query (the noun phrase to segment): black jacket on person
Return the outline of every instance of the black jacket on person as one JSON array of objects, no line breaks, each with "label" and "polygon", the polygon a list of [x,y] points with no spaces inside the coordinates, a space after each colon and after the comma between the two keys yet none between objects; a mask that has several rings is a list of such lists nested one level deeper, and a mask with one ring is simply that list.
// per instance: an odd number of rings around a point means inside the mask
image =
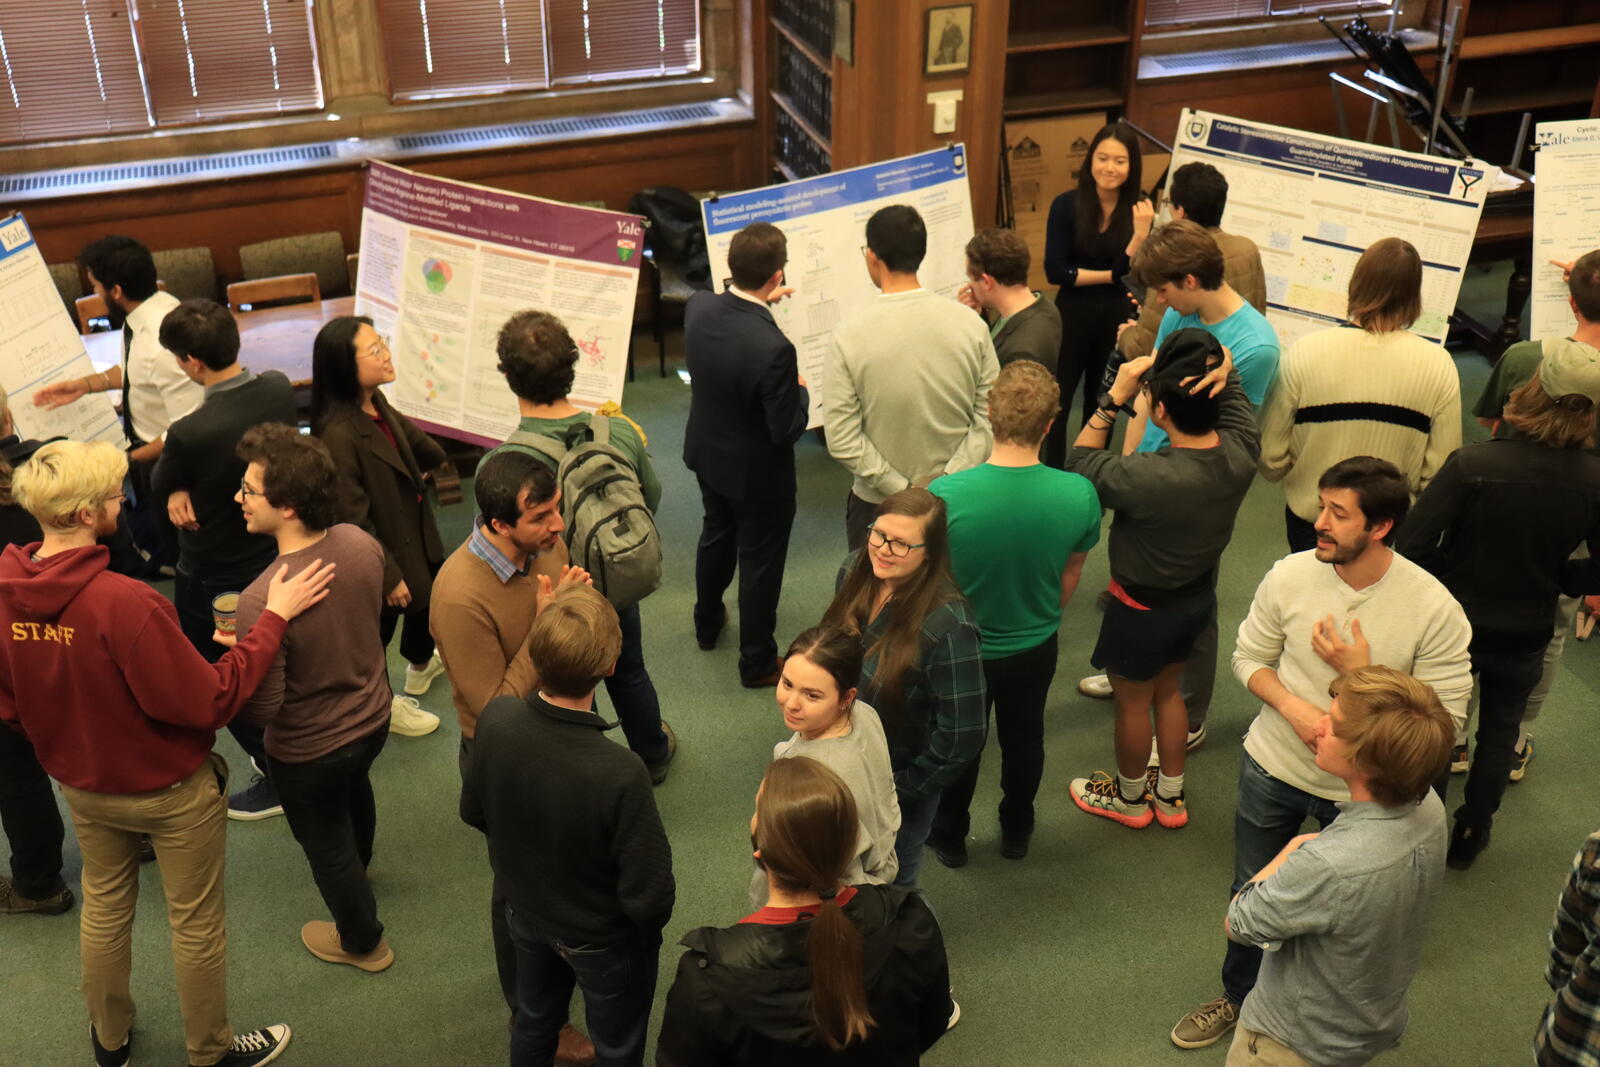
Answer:
[{"label": "black jacket on person", "polygon": [[769,310],[730,291],[717,294],[702,292],[691,295],[685,311],[686,365],[691,376],[691,401],[683,452],[685,465],[720,496],[735,500],[794,497],[796,485],[793,444],[807,428],[809,399],[807,390],[799,384],[795,347],[779,328]]},{"label": "black jacket on person", "polygon": [[742,1064],[779,1067],[825,1064],[895,1067],[914,1064],[945,1033],[952,1010],[947,961],[940,927],[919,893],[902,887],[862,884],[843,909],[863,934],[863,969],[870,1010],[877,1024],[865,1039],[833,1052],[817,1035],[810,1017],[809,921],[777,926],[746,922],[724,929],[705,927],[690,931],[680,942],[687,947],[667,999],[657,1051],[657,1067],[714,1067]]},{"label": "black jacket on person", "polygon": [[[1401,528],[1396,548],[1440,579],[1462,606],[1473,626],[1475,644],[1494,634],[1521,636],[1527,650],[1547,644],[1559,594],[1584,595],[1600,591],[1600,457],[1586,449],[1556,449],[1528,439],[1502,439],[1466,445],[1449,457],[1411,509]],[[1568,560],[1574,550],[1587,541],[1592,559]]]},{"label": "black jacket on person", "polygon": [[557,707],[535,694],[529,698],[501,697],[489,702],[478,719],[474,742],[464,770],[460,809],[463,821],[487,833],[491,863],[511,905],[542,931],[571,947],[617,945],[637,936],[658,937],[676,902],[670,847],[656,807],[649,775],[639,756],[603,736],[613,725],[593,712]]},{"label": "black jacket on person", "polygon": [[[0,546],[12,544],[28,545],[42,540],[42,530],[36,519],[20,505],[14,502],[0,506]],[[20,438],[14,434],[0,438],[0,455],[13,472],[48,442]]]},{"label": "black jacket on person", "polygon": [[173,491],[188,490],[199,530],[178,530],[179,568],[187,574],[213,581],[239,580],[242,587],[262,572],[278,553],[272,537],[248,533],[236,495],[248,463],[237,456],[237,446],[247,430],[263,423],[297,424],[293,387],[285,375],[271,370],[258,376],[247,373],[210,387],[200,407],[169,426],[161,454],[152,473],[152,499],[163,512]]},{"label": "black jacket on person", "polygon": [[352,523],[376,537],[385,549],[384,586],[385,595],[404,579],[414,604],[428,603],[433,574],[443,562],[444,551],[422,475],[447,461],[443,448],[402,414],[392,408],[381,392],[374,393],[374,406],[394,436],[394,444],[367,414],[352,405],[331,411],[318,434],[332,455],[339,475],[336,521]]}]

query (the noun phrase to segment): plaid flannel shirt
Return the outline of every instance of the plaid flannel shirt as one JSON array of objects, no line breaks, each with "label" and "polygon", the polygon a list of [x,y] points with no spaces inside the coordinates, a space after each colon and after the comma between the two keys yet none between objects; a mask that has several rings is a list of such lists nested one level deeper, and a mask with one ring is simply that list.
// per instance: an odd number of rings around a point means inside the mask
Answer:
[{"label": "plaid flannel shirt", "polygon": [[1557,905],[1551,936],[1551,957],[1545,978],[1557,995],[1547,1008],[1533,1042],[1537,1064],[1570,1067],[1600,1067],[1600,922],[1600,830],[1588,837],[1574,861],[1572,870]]},{"label": "plaid flannel shirt", "polygon": [[[903,677],[900,707],[886,706],[875,680],[880,657],[873,653],[864,662],[859,689],[859,697],[879,711],[884,720],[897,791],[910,800],[935,795],[954,780],[983,749],[987,728],[987,708],[980,631],[966,599],[952,587],[952,597],[929,614],[921,628],[919,656]],[[863,632],[863,642],[870,648],[885,632],[895,606],[892,600]],[[853,553],[839,571],[839,585],[856,561]]]}]

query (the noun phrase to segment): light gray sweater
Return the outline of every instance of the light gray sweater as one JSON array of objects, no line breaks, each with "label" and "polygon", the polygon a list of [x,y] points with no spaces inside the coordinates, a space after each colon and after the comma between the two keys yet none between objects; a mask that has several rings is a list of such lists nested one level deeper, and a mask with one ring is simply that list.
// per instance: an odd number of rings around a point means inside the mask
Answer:
[{"label": "light gray sweater", "polygon": [[822,412],[829,453],[854,475],[853,493],[871,504],[913,484],[925,486],[938,476],[976,466],[988,457],[992,443],[987,396],[999,369],[993,344],[982,318],[952,299],[922,289],[880,296],[872,306],[836,327],[826,366]]},{"label": "light gray sweater", "polygon": [[[850,730],[844,736],[808,741],[797,733],[774,747],[774,759],[805,756],[825,765],[848,785],[857,804],[859,825],[858,852],[844,874],[845,885],[891,883],[899,870],[894,844],[900,824],[900,812],[884,730],[876,710],[858,699],[851,710]],[[753,876],[750,895],[753,906],[759,908],[766,903],[768,887],[765,873],[758,868]]]},{"label": "light gray sweater", "polygon": [[[1242,685],[1262,668],[1273,668],[1288,691],[1324,709],[1329,705],[1328,686],[1337,672],[1314,652],[1311,641],[1313,623],[1331,614],[1345,640],[1351,637],[1350,619],[1359,619],[1374,663],[1403,671],[1432,687],[1460,730],[1464,725],[1472,684],[1468,651],[1472,629],[1461,607],[1438,580],[1399,554],[1393,554],[1388,571],[1379,581],[1358,592],[1345,583],[1332,565],[1318,561],[1313,550],[1289,555],[1275,564],[1259,585],[1247,616],[1240,627],[1231,667]],[[1315,765],[1315,757],[1278,710],[1263,704],[1244,741],[1246,752],[1273,777],[1307,793],[1335,802],[1351,799],[1346,783]]]}]

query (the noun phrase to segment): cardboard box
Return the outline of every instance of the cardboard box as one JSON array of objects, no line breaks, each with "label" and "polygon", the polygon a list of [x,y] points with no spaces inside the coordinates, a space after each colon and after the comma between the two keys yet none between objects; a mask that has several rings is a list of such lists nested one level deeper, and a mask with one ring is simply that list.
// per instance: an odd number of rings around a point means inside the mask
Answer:
[{"label": "cardboard box", "polygon": [[1028,243],[1032,259],[1029,282],[1033,289],[1048,292],[1054,291],[1046,282],[1043,267],[1046,225],[1050,206],[1057,195],[1076,187],[1077,176],[1094,135],[1107,122],[1104,112],[1090,113],[1008,122],[1004,129],[1015,228]]}]

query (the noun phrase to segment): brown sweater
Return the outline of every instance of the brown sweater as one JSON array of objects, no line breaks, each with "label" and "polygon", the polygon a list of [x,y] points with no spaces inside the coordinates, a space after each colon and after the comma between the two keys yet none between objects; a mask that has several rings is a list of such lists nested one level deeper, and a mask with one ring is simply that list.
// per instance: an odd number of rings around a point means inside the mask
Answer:
[{"label": "brown sweater", "polygon": [[331,526],[323,539],[305,549],[279,556],[241,595],[237,618],[237,635],[242,638],[263,612],[269,583],[282,565],[288,564],[290,578],[318,559],[338,565],[327,598],[290,622],[272,667],[240,715],[265,729],[264,746],[269,756],[287,763],[308,762],[387,726],[392,698],[385,652],[378,635],[383,593],[384,551],[378,541],[352,524]]},{"label": "brown sweater", "polygon": [[474,738],[478,716],[490,701],[500,696],[527,697],[537,688],[537,677],[526,646],[536,609],[537,575],[545,574],[555,581],[569,558],[565,545],[558,541],[555,547],[532,560],[527,572],[502,583],[491,567],[470,550],[470,542],[464,542],[445,561],[434,580],[430,610],[430,629],[447,672],[463,738]]}]

